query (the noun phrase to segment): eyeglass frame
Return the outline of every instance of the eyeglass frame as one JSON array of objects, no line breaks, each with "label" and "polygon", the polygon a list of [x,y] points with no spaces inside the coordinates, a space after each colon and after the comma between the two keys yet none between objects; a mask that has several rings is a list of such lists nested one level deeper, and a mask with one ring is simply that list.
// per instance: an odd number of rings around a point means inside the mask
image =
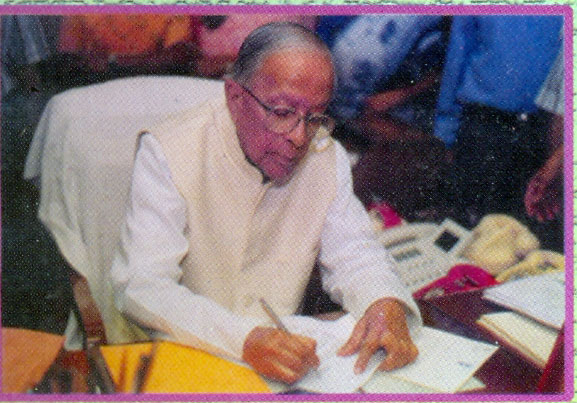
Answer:
[{"label": "eyeglass frame", "polygon": [[[289,130],[280,132],[269,128],[273,132],[280,135],[285,135],[293,131],[300,123],[304,119],[305,124],[305,128],[311,116],[315,116],[324,118],[330,123],[329,127],[325,127],[327,132],[322,138],[330,136],[336,124],[335,120],[330,116],[325,114],[312,112],[314,113],[298,114],[298,118],[295,123],[293,127]],[[241,87],[245,91],[269,114],[275,114],[275,107],[267,105],[260,100],[253,92],[243,85],[235,81],[235,83]],[[318,130],[312,136],[306,135],[309,140],[317,137]],[[287,106],[286,109],[291,110],[296,114],[297,114],[296,108]]]}]

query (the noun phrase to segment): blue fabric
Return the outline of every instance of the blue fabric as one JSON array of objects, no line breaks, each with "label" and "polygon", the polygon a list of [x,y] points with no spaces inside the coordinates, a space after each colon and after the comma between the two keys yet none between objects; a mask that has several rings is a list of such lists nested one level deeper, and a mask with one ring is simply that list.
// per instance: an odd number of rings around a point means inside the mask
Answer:
[{"label": "blue fabric", "polygon": [[334,60],[338,83],[333,101],[329,111],[338,118],[347,119],[355,117],[360,111],[367,97],[375,93],[376,89],[402,67],[417,81],[425,68],[429,69],[442,60],[437,49],[442,37],[439,27],[443,16],[407,15],[362,15],[354,17],[321,17],[317,31],[330,47]]},{"label": "blue fabric", "polygon": [[358,17],[354,16],[320,16],[317,21],[316,34],[331,48],[334,44],[334,42],[341,32],[351,23]]},{"label": "blue fabric", "polygon": [[437,108],[437,114],[435,124],[435,133],[449,148],[455,143],[464,104],[478,104],[513,113],[530,113],[536,110],[534,100],[549,71],[561,44],[559,33],[563,20],[561,16],[455,16],[453,20]]}]

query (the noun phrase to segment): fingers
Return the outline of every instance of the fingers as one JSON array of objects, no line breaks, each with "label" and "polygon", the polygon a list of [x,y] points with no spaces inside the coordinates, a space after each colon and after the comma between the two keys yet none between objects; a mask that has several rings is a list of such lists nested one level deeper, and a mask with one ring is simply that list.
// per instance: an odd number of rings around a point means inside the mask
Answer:
[{"label": "fingers", "polygon": [[404,340],[400,340],[392,336],[383,338],[382,343],[383,347],[387,352],[387,356],[379,366],[378,370],[389,371],[404,366],[414,361],[418,355],[418,350],[417,348],[410,339]]},{"label": "fingers", "polygon": [[380,365],[380,370],[391,370],[405,365],[415,360],[418,354],[418,350],[411,339],[406,320],[404,309],[398,301],[387,299],[382,299],[371,305],[357,324],[350,338],[339,351],[339,355],[348,355],[358,352],[359,354],[354,369],[356,374],[364,372],[372,356],[381,348],[386,351],[387,356]]},{"label": "fingers", "polygon": [[351,335],[345,344],[338,350],[337,354],[340,356],[347,356],[358,352],[365,338],[365,334],[367,325],[367,319],[365,316],[359,320],[355,326]]},{"label": "fingers", "polygon": [[296,345],[292,348],[296,349],[295,353],[299,355],[309,366],[313,368],[317,368],[320,364],[320,360],[316,353],[316,340],[311,338],[299,335],[294,335],[291,339],[292,342],[296,341],[299,343],[293,343]]},{"label": "fingers", "polygon": [[290,384],[300,380],[310,369],[319,366],[319,359],[316,353],[316,341],[307,337],[289,334],[278,329],[257,327],[248,335],[243,348],[243,359],[253,367],[257,372],[270,378]]},{"label": "fingers", "polygon": [[359,374],[364,372],[370,359],[373,355],[379,348],[384,346],[381,342],[381,334],[383,330],[383,326],[370,326],[360,348],[359,355],[355,364],[354,370],[355,374]]},{"label": "fingers", "polygon": [[367,335],[360,348],[359,355],[354,368],[356,375],[364,372],[371,358],[378,349],[382,348],[388,354],[379,367],[380,370],[390,370],[404,366],[414,361],[418,355],[418,349],[413,343],[409,335],[408,330],[405,331],[392,327],[388,329],[384,326],[373,326],[368,330]]}]

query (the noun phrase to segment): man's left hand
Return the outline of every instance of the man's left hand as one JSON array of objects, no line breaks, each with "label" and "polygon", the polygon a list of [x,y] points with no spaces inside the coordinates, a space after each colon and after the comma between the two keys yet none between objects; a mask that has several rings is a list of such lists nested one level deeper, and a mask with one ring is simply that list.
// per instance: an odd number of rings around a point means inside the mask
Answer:
[{"label": "man's left hand", "polygon": [[401,367],[414,361],[418,354],[418,349],[412,341],[409,332],[404,309],[401,303],[393,299],[384,298],[375,302],[368,308],[363,316],[357,323],[349,339],[339,350],[338,355],[347,356],[358,352],[359,354],[354,370],[358,374],[364,371],[370,359],[379,348],[386,350],[387,356],[379,366],[379,370],[390,370]]}]

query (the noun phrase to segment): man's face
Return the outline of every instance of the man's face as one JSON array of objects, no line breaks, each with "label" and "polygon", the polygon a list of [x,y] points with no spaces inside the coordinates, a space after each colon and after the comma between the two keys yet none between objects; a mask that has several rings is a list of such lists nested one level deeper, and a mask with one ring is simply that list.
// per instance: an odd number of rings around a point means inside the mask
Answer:
[{"label": "man's face", "polygon": [[[333,84],[333,71],[329,56],[319,51],[292,48],[278,51],[269,55],[247,85],[246,90],[237,83],[229,80],[226,85],[228,106],[236,126],[237,134],[241,148],[250,162],[262,171],[264,176],[276,184],[284,184],[290,179],[298,164],[306,154],[311,141],[306,132],[304,117],[311,113],[323,113],[331,97]],[[294,109],[301,119],[293,129],[283,134],[273,131],[267,123],[267,112],[264,106],[271,108],[287,107]]]}]

